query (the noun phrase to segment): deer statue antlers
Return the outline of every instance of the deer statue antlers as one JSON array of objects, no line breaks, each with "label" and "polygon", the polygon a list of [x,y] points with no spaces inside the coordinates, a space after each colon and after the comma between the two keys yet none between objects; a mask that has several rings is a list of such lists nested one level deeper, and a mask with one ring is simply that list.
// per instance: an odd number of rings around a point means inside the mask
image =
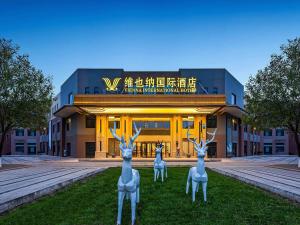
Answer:
[{"label": "deer statue antlers", "polygon": [[135,123],[133,123],[135,131],[135,133],[132,137],[131,135],[128,146],[126,144],[126,142],[123,134],[120,138],[116,133],[116,122],[114,122],[114,129],[110,128],[110,130],[112,134],[120,143],[120,149],[122,150],[126,148],[134,150],[135,146],[134,142],[139,135],[141,131],[141,128],[138,129]]}]

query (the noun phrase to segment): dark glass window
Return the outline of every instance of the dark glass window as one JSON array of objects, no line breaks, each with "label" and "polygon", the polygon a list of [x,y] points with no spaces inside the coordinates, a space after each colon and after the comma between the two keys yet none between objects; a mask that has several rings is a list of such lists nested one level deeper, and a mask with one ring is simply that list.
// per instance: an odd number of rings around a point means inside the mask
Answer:
[{"label": "dark glass window", "polygon": [[96,122],[96,117],[92,115],[88,115],[90,116],[86,116],[86,128],[95,128]]},{"label": "dark glass window", "polygon": [[68,104],[73,104],[74,98],[73,94],[71,93],[69,93],[68,98]]},{"label": "dark glass window", "polygon": [[29,143],[27,144],[28,154],[36,154],[36,143]]},{"label": "dark glass window", "polygon": [[214,94],[218,94],[218,89],[219,88],[215,87],[214,86],[212,94],[213,93]]},{"label": "dark glass window", "polygon": [[99,87],[94,87],[94,94],[99,94]]},{"label": "dark glass window", "polygon": [[109,121],[109,128],[113,128],[112,129],[114,128],[114,123],[116,123],[116,129],[120,129],[120,121]]},{"label": "dark glass window", "polygon": [[276,152],[284,152],[284,143],[276,143]]},{"label": "dark glass window", "polygon": [[24,143],[16,143],[15,150],[16,152],[20,152],[24,153]]},{"label": "dark glass window", "polygon": [[85,144],[86,152],[85,150],[86,154],[86,158],[93,158],[95,157],[96,143],[94,142],[86,142]]},{"label": "dark glass window", "polygon": [[284,136],[284,129],[283,129],[279,128],[281,129],[276,129],[276,136]]},{"label": "dark glass window", "polygon": [[244,125],[244,132],[248,132],[248,126],[246,125]]},{"label": "dark glass window", "polygon": [[272,154],[272,143],[264,143],[264,154]]},{"label": "dark glass window", "polygon": [[194,121],[183,121],[182,127],[184,128],[182,129],[189,129],[187,128],[194,129]]},{"label": "dark glass window", "polygon": [[68,121],[66,124],[66,130],[69,131],[70,129],[70,123]]},{"label": "dark glass window", "polygon": [[204,88],[205,91],[203,92],[208,93],[208,87],[204,87]]},{"label": "dark glass window", "polygon": [[216,158],[217,156],[217,144],[216,142],[212,142],[208,144],[207,147],[208,147],[207,152],[208,158]]},{"label": "dark glass window", "polygon": [[16,129],[15,132],[16,132],[16,136],[24,136],[24,129]]},{"label": "dark glass window", "polygon": [[236,105],[236,96],[233,92],[231,96],[231,103],[232,105]]},{"label": "dark glass window", "polygon": [[57,132],[60,132],[60,122],[58,122],[57,125]]},{"label": "dark glass window", "polygon": [[55,133],[55,124],[53,124],[52,127],[52,133]]},{"label": "dark glass window", "polygon": [[217,116],[209,115],[208,114],[206,118],[207,128],[217,128]]},{"label": "dark glass window", "polygon": [[237,126],[238,128],[237,121],[235,120],[233,120],[233,127],[234,131],[237,131]]},{"label": "dark glass window", "polygon": [[29,129],[28,131],[27,129],[28,136],[36,136],[36,130]]},{"label": "dark glass window", "polygon": [[[170,121],[135,121],[137,128],[142,128],[141,135],[157,135],[158,133],[161,135],[170,135]],[[132,123],[132,128],[134,133],[134,127]]]},{"label": "dark glass window", "polygon": [[272,136],[272,129],[265,129],[264,132],[264,136]]},{"label": "dark glass window", "polygon": [[85,87],[85,94],[90,94],[90,87]]}]

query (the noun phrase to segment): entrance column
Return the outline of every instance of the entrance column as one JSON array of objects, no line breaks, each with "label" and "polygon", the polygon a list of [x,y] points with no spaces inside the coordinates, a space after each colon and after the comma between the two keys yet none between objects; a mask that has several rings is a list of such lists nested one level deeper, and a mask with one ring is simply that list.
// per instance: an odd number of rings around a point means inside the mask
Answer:
[{"label": "entrance column", "polygon": [[176,129],[177,117],[174,115],[173,115],[170,120],[170,126],[171,142],[171,157],[176,157],[176,142],[177,138]]},{"label": "entrance column", "polygon": [[105,116],[96,115],[96,147],[95,158],[106,158],[107,156],[108,149],[107,138],[108,140],[107,133],[108,128],[107,123],[107,117]]},{"label": "entrance column", "polygon": [[[178,125],[177,130],[178,128],[177,138],[179,150],[179,156],[180,158],[183,154],[182,155],[183,149],[183,141],[182,130],[183,132],[182,123],[182,117],[180,114],[177,118],[177,127]],[[176,150],[176,158],[177,156],[177,148]]]},{"label": "entrance column", "polygon": [[[200,119],[200,123],[199,130],[200,135],[199,139],[201,139],[198,141],[203,140],[205,143],[206,139],[206,132],[207,134],[206,125],[206,115],[202,115],[199,119]],[[206,153],[205,158],[207,158],[207,150]]]}]

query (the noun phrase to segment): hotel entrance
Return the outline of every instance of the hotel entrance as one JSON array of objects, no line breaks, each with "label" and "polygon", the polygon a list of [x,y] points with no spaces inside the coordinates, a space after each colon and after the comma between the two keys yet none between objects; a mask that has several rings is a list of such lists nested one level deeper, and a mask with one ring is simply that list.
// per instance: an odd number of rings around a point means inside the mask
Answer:
[{"label": "hotel entrance", "polygon": [[[133,155],[134,157],[145,158],[155,158],[155,151],[157,142],[137,142],[136,144],[136,148]],[[170,157],[171,149],[171,143],[169,142],[162,142],[162,144],[164,147],[162,151],[162,156],[163,158],[167,158]]]}]

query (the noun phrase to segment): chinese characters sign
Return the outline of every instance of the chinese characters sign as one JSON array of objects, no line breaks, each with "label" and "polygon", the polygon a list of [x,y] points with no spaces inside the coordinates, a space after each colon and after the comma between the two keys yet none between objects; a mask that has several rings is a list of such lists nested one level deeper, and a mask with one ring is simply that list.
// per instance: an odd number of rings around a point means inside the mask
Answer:
[{"label": "chinese characters sign", "polygon": [[[145,94],[166,93],[196,93],[196,87],[197,79],[194,77],[139,77],[135,78],[128,76],[123,79],[119,78],[110,79],[108,78],[101,78],[105,81],[107,91],[116,91],[122,89],[126,93],[141,93]],[[119,87],[120,81],[124,84],[121,88]]]}]

